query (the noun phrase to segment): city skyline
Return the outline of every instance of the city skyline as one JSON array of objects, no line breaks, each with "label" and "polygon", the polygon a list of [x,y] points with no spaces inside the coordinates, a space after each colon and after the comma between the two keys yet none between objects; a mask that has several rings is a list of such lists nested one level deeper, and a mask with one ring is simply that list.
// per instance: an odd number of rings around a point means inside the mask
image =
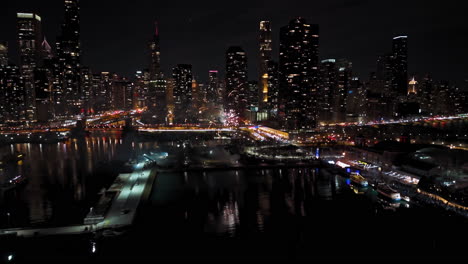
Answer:
[{"label": "city skyline", "polygon": [[[177,8],[171,4],[163,3],[157,8],[146,2],[131,6],[128,11],[122,1],[107,6],[105,1],[93,4],[85,0],[81,3],[81,36],[82,64],[90,67],[94,72],[107,71],[130,77],[138,70],[148,68],[148,56],[147,43],[152,38],[155,20],[159,21],[161,39],[161,68],[166,76],[170,76],[172,68],[181,63],[192,64],[195,77],[203,82],[207,82],[209,70],[218,70],[224,77],[224,52],[230,46],[242,46],[245,50],[248,58],[258,58],[258,23],[262,20],[270,20],[272,29],[273,60],[278,60],[279,46],[279,29],[295,17],[302,16],[311,24],[320,24],[320,60],[345,58],[353,63],[353,73],[363,79],[368,79],[369,73],[375,71],[377,58],[392,49],[389,39],[399,35],[408,35],[408,72],[410,76],[417,74],[422,77],[425,73],[430,73],[434,79],[440,80],[444,79],[463,87],[466,76],[463,70],[467,62],[468,52],[463,48],[468,41],[465,33],[468,29],[461,20],[465,19],[459,10],[447,4],[440,8],[432,3],[408,3],[400,11],[398,19],[392,19],[391,14],[398,13],[398,2],[392,7],[385,3],[374,4],[367,1],[333,1],[328,4],[317,3],[297,2],[277,12],[279,3],[266,3],[256,2],[245,6],[253,6],[247,10],[237,7],[223,9],[212,2],[206,2],[199,5],[185,3],[192,12],[182,11],[177,14]],[[56,37],[60,34],[60,26],[63,22],[63,8],[62,1],[56,1],[47,5],[47,9],[34,1],[23,0],[7,4],[6,15],[1,17],[0,30],[4,32],[9,45],[9,57],[16,63],[18,59],[17,53],[15,18],[16,12],[34,12],[42,17],[44,34],[55,50]],[[248,80],[258,80],[258,59],[251,59],[248,63]],[[109,34],[102,34],[94,28],[98,23],[100,29],[105,28]],[[218,23],[212,21],[220,21],[222,15],[231,18]],[[390,22],[392,26],[390,31],[385,30]],[[108,47],[103,44],[107,41],[112,42]],[[132,19],[122,19],[126,14]],[[191,52],[192,48],[201,52]]]}]

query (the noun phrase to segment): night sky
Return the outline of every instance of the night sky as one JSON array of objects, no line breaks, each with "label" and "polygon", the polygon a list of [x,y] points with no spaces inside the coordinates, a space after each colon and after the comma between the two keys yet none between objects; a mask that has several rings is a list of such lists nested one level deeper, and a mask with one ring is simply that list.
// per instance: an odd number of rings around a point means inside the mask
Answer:
[{"label": "night sky", "polygon": [[[377,56],[391,50],[392,37],[398,35],[409,35],[409,74],[431,72],[435,79],[446,79],[459,84],[468,77],[468,17],[460,1],[405,1],[401,0],[383,1],[350,0],[304,1],[253,1],[235,0],[200,1],[98,0],[81,0],[81,17],[83,64],[91,67],[93,71],[111,71],[128,76],[137,70],[146,68],[149,62],[147,44],[154,31],[153,22],[157,19],[160,25],[162,67],[167,75],[174,65],[180,63],[192,64],[196,76],[202,81],[206,81],[209,69],[225,70],[224,56],[226,48],[231,45],[242,45],[247,52],[249,63],[249,79],[257,79],[257,44],[258,24],[260,20],[271,20],[273,29],[274,57],[278,57],[279,28],[285,25],[295,16],[303,16],[310,24],[320,24],[320,58],[347,58],[353,62],[354,71],[359,77],[367,79],[370,71],[374,71]],[[10,57],[17,63],[16,25],[15,12],[37,12],[43,19],[43,30],[51,45],[55,47],[55,38],[59,33],[64,11],[63,0],[4,0],[1,5],[0,16],[0,39],[10,41]]]}]

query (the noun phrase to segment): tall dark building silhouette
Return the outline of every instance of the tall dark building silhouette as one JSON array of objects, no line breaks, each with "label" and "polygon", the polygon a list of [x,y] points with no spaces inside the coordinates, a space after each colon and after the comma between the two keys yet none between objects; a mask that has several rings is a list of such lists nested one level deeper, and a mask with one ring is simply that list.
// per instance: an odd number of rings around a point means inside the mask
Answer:
[{"label": "tall dark building silhouette", "polygon": [[147,104],[150,114],[152,114],[152,123],[166,123],[167,119],[168,112],[167,99],[167,82],[164,78],[163,74],[161,70],[160,61],[160,44],[159,27],[158,22],[155,22],[155,29],[153,37],[149,43],[150,56],[149,75],[149,81],[147,91]]},{"label": "tall dark building silhouette", "polygon": [[394,96],[403,96],[407,94],[408,86],[408,74],[407,70],[408,66],[407,46],[407,36],[398,36],[393,39],[393,47],[392,51],[393,59],[393,68],[392,73],[393,71],[392,85]]},{"label": "tall dark building silhouette", "polygon": [[333,120],[336,122],[345,122],[346,120],[347,98],[349,90],[350,92],[350,88],[352,77],[352,63],[345,59],[341,59],[336,62],[337,70],[337,88],[334,92],[334,109],[333,111],[334,115]]},{"label": "tall dark building silhouette", "polygon": [[246,94],[248,91],[247,66],[247,57],[245,51],[241,47],[237,46],[232,46],[227,49],[226,54],[226,97],[225,104],[226,102],[225,111],[232,111],[240,117],[244,119],[247,106],[247,98]]},{"label": "tall dark building silhouette", "polygon": [[80,11],[79,0],[64,0],[65,12],[61,35],[57,39],[57,56],[59,61],[59,65],[61,77],[61,84],[62,90],[60,93],[56,93],[57,97],[54,99],[57,107],[56,112],[57,115],[70,115],[79,113],[80,109],[82,106],[80,84],[81,47],[80,42]]},{"label": "tall dark building silhouette", "polygon": [[271,28],[270,21],[261,21],[259,31],[259,53],[258,74],[259,78],[258,85],[258,104],[257,102],[259,112],[264,112],[267,116],[270,109],[270,96],[268,81],[268,64],[272,57],[272,43]]},{"label": "tall dark building silhouette", "polygon": [[173,70],[174,88],[173,92],[174,102],[174,119],[175,123],[180,124],[187,123],[191,122],[193,117],[192,104],[192,82],[193,78],[192,73],[192,65],[186,64],[178,64]]},{"label": "tall dark building silhouette", "polygon": [[216,105],[220,103],[219,101],[218,103],[219,98],[218,94],[219,86],[219,82],[218,71],[216,70],[211,70],[210,69],[208,78],[209,78],[208,82],[206,98],[209,104],[210,103]]},{"label": "tall dark building silhouette", "polygon": [[155,22],[155,31],[152,39],[149,44],[150,52],[150,76],[151,80],[155,80],[160,77],[161,73],[160,64],[160,46],[159,31],[159,27],[158,22]]},{"label": "tall dark building silhouette", "polygon": [[42,38],[41,17],[36,14],[30,13],[17,13],[19,54],[20,62],[21,84],[24,90],[24,102],[25,110],[24,112],[26,120],[33,120],[36,118],[35,91],[34,71],[41,63],[41,46]]},{"label": "tall dark building silhouette", "polygon": [[280,59],[279,63],[280,81],[280,90],[281,106],[286,128],[293,130],[300,130],[304,131],[309,130],[315,127],[316,119],[316,110],[318,83],[318,63],[319,29],[318,25],[313,25],[307,24],[305,19],[301,18],[296,18],[290,22],[287,26],[281,28],[280,33]]},{"label": "tall dark building silhouette", "polygon": [[6,41],[0,41],[0,67],[8,65],[8,42]]},{"label": "tall dark building silhouette", "polygon": [[319,93],[320,99],[318,103],[318,116],[317,118],[319,122],[330,122],[333,120],[334,100],[334,93],[337,88],[337,80],[336,59],[327,59],[321,61],[321,64],[319,68],[320,74],[320,82]]}]

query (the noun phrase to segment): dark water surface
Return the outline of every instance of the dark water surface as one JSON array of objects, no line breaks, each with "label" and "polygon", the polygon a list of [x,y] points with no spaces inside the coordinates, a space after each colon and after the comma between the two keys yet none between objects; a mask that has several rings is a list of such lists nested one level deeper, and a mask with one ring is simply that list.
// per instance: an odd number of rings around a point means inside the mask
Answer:
[{"label": "dark water surface", "polygon": [[[141,260],[250,260],[254,259],[265,260],[338,260],[351,259],[360,261],[367,260],[436,260],[440,261],[467,260],[467,220],[433,208],[426,208],[411,204],[407,207],[403,204],[392,205],[381,200],[371,188],[365,189],[350,185],[346,179],[319,168],[292,168],[183,172],[161,172],[157,174],[149,200],[140,206],[135,225],[122,236],[92,239],[86,236],[30,239],[26,241],[18,239],[9,241],[6,248],[20,260],[50,259],[54,260],[107,261],[123,261],[130,263]],[[235,159],[228,152],[212,144],[207,144],[194,151],[196,158],[209,155],[210,151],[227,162]],[[88,157],[79,165],[62,165],[79,167],[91,175],[95,175],[86,162],[93,158]],[[63,180],[73,187],[73,176]],[[92,253],[91,240],[96,242],[96,252]],[[154,147],[154,143],[145,143],[142,149]],[[172,157],[177,161],[181,161],[180,152]],[[109,155],[105,150],[102,154],[98,151],[95,155]],[[175,149],[166,146],[165,150],[170,152]],[[58,181],[58,186],[63,186],[63,182]]]}]

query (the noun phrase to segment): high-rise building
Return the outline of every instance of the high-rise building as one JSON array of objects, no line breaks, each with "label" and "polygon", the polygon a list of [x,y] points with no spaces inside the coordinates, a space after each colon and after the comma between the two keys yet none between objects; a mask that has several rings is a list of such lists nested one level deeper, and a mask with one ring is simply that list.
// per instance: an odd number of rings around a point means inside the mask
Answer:
[{"label": "high-rise building", "polygon": [[149,81],[147,91],[147,106],[149,111],[152,116],[152,122],[161,124],[166,123],[167,119],[168,112],[167,103],[167,82],[162,73],[160,63],[160,44],[159,27],[158,22],[155,22],[155,29],[153,37],[149,43],[150,56],[149,75]]},{"label": "high-rise building", "polygon": [[259,78],[258,85],[258,103],[259,111],[264,112],[268,115],[269,109],[270,97],[268,82],[268,64],[272,57],[272,45],[271,28],[270,21],[261,21],[259,31],[259,53],[258,74]]},{"label": "high-rise building", "polygon": [[348,92],[350,91],[350,86],[352,78],[352,63],[345,59],[341,59],[336,62],[337,72],[337,87],[334,92],[334,102],[333,111],[334,115],[333,117],[333,121],[338,122],[346,122],[346,108]]},{"label": "high-rise building", "polygon": [[111,110],[124,110],[126,101],[125,99],[126,93],[126,89],[128,81],[124,78],[120,78],[117,74],[113,74],[112,79],[111,87],[112,91],[111,102],[110,100],[111,106]]},{"label": "high-rise building", "polygon": [[245,112],[247,105],[247,101],[246,94],[248,89],[247,68],[247,57],[245,51],[241,47],[237,46],[232,46],[227,49],[226,54],[226,95],[225,103],[226,101],[225,110],[227,112],[231,112],[235,113],[238,117],[243,118],[245,117]]},{"label": "high-rise building", "polygon": [[436,82],[434,85],[432,96],[433,108],[433,114],[436,115],[446,115],[450,114],[450,111],[452,103],[450,100],[450,93],[451,95],[449,82],[445,80],[441,80],[443,81]]},{"label": "high-rise building", "polygon": [[173,70],[174,88],[173,86],[174,108],[174,120],[176,124],[189,123],[193,121],[192,100],[192,65],[186,64],[178,64]]},{"label": "high-rise building", "polygon": [[61,34],[57,39],[56,48],[57,46],[57,55],[59,62],[61,76],[62,96],[61,98],[56,98],[58,107],[56,114],[63,115],[69,115],[78,114],[82,107],[80,83],[81,47],[80,44],[80,11],[79,0],[64,0],[65,9],[64,20],[61,27],[62,31]]},{"label": "high-rise building", "polygon": [[376,93],[380,93],[384,97],[388,97],[392,96],[392,90],[393,68],[393,54],[385,54],[378,57],[377,63],[377,67],[376,76],[375,80],[378,81],[379,85],[378,87],[372,87],[372,92]]},{"label": "high-rise building", "polygon": [[13,65],[0,66],[0,121],[18,121],[24,118],[25,105],[24,96],[25,98],[24,91],[25,92],[20,82],[21,75],[18,67]]},{"label": "high-rise building", "polygon": [[307,24],[306,20],[302,18],[295,18],[286,26],[281,28],[280,33],[280,59],[279,63],[280,81],[280,90],[281,106],[284,117],[286,128],[293,130],[299,130],[306,131],[312,129],[316,124],[316,112],[318,76],[318,63],[319,29],[318,25],[313,25]]},{"label": "high-rise building", "polygon": [[365,114],[366,114],[365,109],[367,103],[366,98],[366,94],[363,83],[356,77],[352,77],[347,94],[346,103],[346,122],[364,122]]},{"label": "high-rise building", "polygon": [[432,96],[434,88],[433,85],[433,81],[430,75],[426,74],[423,78],[419,86],[419,100],[421,109],[421,113],[425,115],[432,115],[433,113],[433,103]]},{"label": "high-rise building", "polygon": [[51,91],[53,87],[52,79],[54,79],[50,76],[51,72],[47,69],[42,67],[36,67],[34,74],[35,85],[34,83],[35,91],[35,95],[36,117],[37,121],[43,123],[47,122],[52,117],[51,100]]},{"label": "high-rise building", "polygon": [[85,114],[90,114],[90,111],[94,102],[93,90],[93,74],[89,67],[82,67],[80,70],[80,86],[82,91],[81,95],[81,99],[83,103],[82,107]]},{"label": "high-rise building", "polygon": [[258,88],[259,90],[259,86],[257,81],[250,81],[248,82],[247,103],[247,107],[246,111],[247,115],[247,119],[252,122],[256,122],[258,117],[257,114],[259,111],[259,102],[258,97],[259,93]]},{"label": "high-rise building", "polygon": [[34,120],[36,112],[35,99],[34,76],[34,71],[41,63],[41,46],[42,38],[41,17],[36,14],[30,13],[17,13],[18,39],[19,48],[20,66],[21,80],[24,91],[25,118],[28,120]]},{"label": "high-rise building", "polygon": [[211,70],[210,69],[208,78],[209,76],[208,84],[206,92],[206,97],[208,104],[214,107],[220,103],[219,100],[219,94],[218,96],[219,88],[219,82],[218,71],[216,70]]},{"label": "high-rise building", "polygon": [[278,113],[279,101],[279,80],[278,63],[272,60],[268,62],[268,101],[269,99],[268,105],[268,109],[270,112],[270,117],[274,117],[276,119]]},{"label": "high-rise building", "polygon": [[166,79],[165,79],[160,76],[156,80],[152,80],[149,82],[148,97],[148,109],[153,116],[153,122],[160,124],[166,123],[168,111],[167,108],[167,83]]},{"label": "high-rise building", "polygon": [[8,65],[8,42],[6,41],[0,41],[0,67]]},{"label": "high-rise building", "polygon": [[160,48],[159,29],[158,22],[155,22],[155,31],[152,39],[149,43],[150,55],[150,69],[149,67],[151,81],[152,80],[156,80],[156,79],[161,77],[160,60]]},{"label": "high-rise building", "polygon": [[336,59],[328,59],[326,60],[322,60],[319,68],[320,76],[320,80],[319,95],[321,99],[318,103],[318,117],[317,115],[318,122],[322,122],[324,123],[331,122],[333,118],[334,102],[334,94],[337,87],[337,82]]},{"label": "high-rise building", "polygon": [[398,36],[393,38],[393,50],[392,54],[393,58],[393,68],[392,73],[393,71],[392,85],[394,96],[403,96],[407,95],[408,87],[408,75],[407,70],[408,66],[407,43],[407,36]]}]

